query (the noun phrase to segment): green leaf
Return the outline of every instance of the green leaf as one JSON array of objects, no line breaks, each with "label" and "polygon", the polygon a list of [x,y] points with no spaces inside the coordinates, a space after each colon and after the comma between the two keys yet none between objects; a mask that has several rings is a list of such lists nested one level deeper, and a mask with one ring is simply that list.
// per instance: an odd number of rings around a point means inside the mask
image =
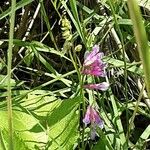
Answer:
[{"label": "green leaf", "polygon": [[51,26],[49,21],[49,17],[47,15],[44,4],[43,5],[43,1],[40,1],[41,7],[41,13],[46,24],[50,37],[55,46],[55,47],[58,51],[58,46],[57,45],[54,37],[52,31]]},{"label": "green leaf", "polygon": [[33,53],[31,48],[30,47],[25,51],[25,55],[24,60],[25,64],[29,67],[31,64],[34,58],[34,53]]},{"label": "green leaf", "polygon": [[41,52],[45,52],[55,54],[66,59],[67,60],[72,61],[61,52],[57,51],[53,48],[49,47],[46,45],[37,41],[32,41],[32,44],[31,42],[30,46],[33,45],[36,49],[37,51]]},{"label": "green leaf", "polygon": [[[24,144],[22,144],[22,147],[25,145],[27,145],[30,149],[34,149],[35,142],[40,144],[40,142],[47,142],[47,137],[45,133],[46,132],[38,133],[33,133],[28,131],[38,122],[33,116],[32,116],[23,112],[19,111],[13,111],[13,115],[14,135],[14,140],[13,140],[15,144],[15,150],[22,150],[18,148],[21,146],[20,142],[21,143],[26,143]],[[2,131],[5,130],[7,130],[6,131],[3,136],[7,144],[6,145],[8,144],[8,132],[7,115],[7,111],[2,111],[1,109],[0,114],[1,118],[1,122],[0,127]],[[31,142],[26,142],[29,141]],[[23,148],[21,149],[24,150]]]},{"label": "green leaf", "polygon": [[58,73],[56,71],[46,59],[41,55],[40,54],[33,45],[32,47],[31,47],[34,53],[37,58],[38,59],[39,59],[44,66],[51,72],[55,74]]},{"label": "green leaf", "polygon": [[150,125],[147,126],[147,127],[141,135],[135,146],[136,147],[139,149],[146,149],[143,147],[145,144],[143,146],[143,142],[144,144],[149,137],[150,135]]},{"label": "green leaf", "polygon": [[133,25],[131,19],[119,19],[118,22],[118,24],[125,25]]},{"label": "green leaf", "polygon": [[77,3],[76,1],[77,5],[87,13],[90,14],[94,14],[94,16],[93,17],[98,20],[102,19],[102,20],[106,17],[102,15],[101,16],[97,14],[92,10],[87,7],[81,3],[80,4],[77,0]]},{"label": "green leaf", "polygon": [[100,150],[98,149],[105,150],[111,150],[115,149],[113,148],[111,143],[107,137],[103,132],[101,129],[97,128],[99,130],[97,130],[100,136],[100,140],[98,142],[93,148],[92,150]]},{"label": "green leaf", "polygon": [[[8,84],[7,77],[7,75],[0,75],[0,89],[6,89]],[[11,86],[12,87],[13,87],[17,84],[16,83],[14,79],[11,79],[11,84],[10,82]]]},{"label": "green leaf", "polygon": [[77,98],[65,100],[60,102],[59,106],[58,106],[51,112],[49,114],[47,119],[49,128],[49,136],[51,140],[51,143],[50,148],[54,150],[59,148],[64,149],[73,149],[73,145],[77,142],[78,134],[77,130],[78,126],[78,121],[79,117],[77,113],[77,108],[79,104],[80,100],[80,97],[75,97]]},{"label": "green leaf", "polygon": [[[34,92],[30,93],[25,97],[21,99],[21,102],[15,99],[13,99],[13,102],[15,106],[19,106],[17,107],[13,107],[13,127],[14,133],[16,133],[23,142],[31,149],[34,149],[36,143],[36,147],[41,147],[45,146],[48,141],[48,137],[46,129],[46,126],[44,126],[39,122],[42,122],[46,117],[51,107],[52,108],[54,109],[57,103],[59,103],[59,101],[53,96],[45,96],[45,92],[41,91],[36,91]],[[8,125],[7,120],[8,120],[7,116],[7,112],[5,109],[5,107],[1,107],[0,109],[0,113],[1,119],[0,128],[1,130],[6,129],[4,130],[8,131]],[[15,137],[14,142],[18,141],[17,140]],[[38,127],[38,130],[35,128]],[[17,149],[15,150],[19,150],[21,149]],[[23,91],[22,95],[24,93]],[[18,146],[20,145],[15,145]]]},{"label": "green leaf", "polygon": [[[104,60],[104,61],[109,64],[113,65],[115,67],[124,68],[124,62],[120,60],[115,59],[110,57],[106,57],[102,59]],[[143,70],[139,67],[136,66],[136,62],[135,64],[133,63],[126,63],[127,67],[127,70],[134,73],[142,76],[143,74]]]},{"label": "green leaf", "polygon": [[104,141],[100,139],[97,143],[93,148],[92,150],[97,150],[101,149],[102,150],[106,150],[106,146],[104,142],[102,142]]},{"label": "green leaf", "polygon": [[[14,149],[17,150],[31,150],[25,143],[21,138],[19,135],[19,132],[14,132],[13,140],[14,142]],[[8,134],[9,135],[8,131],[5,129],[4,128],[1,132],[1,136],[3,137],[4,144],[5,142],[5,149],[8,149],[8,144],[9,138]],[[4,146],[3,148],[1,144],[0,147],[1,150],[4,149]]]}]

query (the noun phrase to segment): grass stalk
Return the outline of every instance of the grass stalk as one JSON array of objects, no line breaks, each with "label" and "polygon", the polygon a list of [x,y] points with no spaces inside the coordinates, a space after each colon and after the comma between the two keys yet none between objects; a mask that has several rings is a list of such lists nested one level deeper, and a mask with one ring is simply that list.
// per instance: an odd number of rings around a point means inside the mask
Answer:
[{"label": "grass stalk", "polygon": [[41,6],[41,12],[44,18],[45,23],[46,23],[49,34],[52,41],[57,51],[58,50],[59,52],[59,49],[56,43],[54,36],[52,32],[51,26],[49,20],[44,6],[43,1],[40,2]]},{"label": "grass stalk", "polygon": [[[124,87],[125,87],[124,89],[125,93],[126,107],[126,117],[127,123],[126,121],[127,125],[127,134],[128,132],[128,128],[129,124],[128,122],[129,118],[128,113],[128,96],[127,91],[128,93],[127,88],[127,74],[128,76],[127,71],[127,64],[126,62],[127,58],[126,58],[127,56],[125,50],[124,41],[122,33],[117,20],[114,8],[114,2],[111,0],[107,1],[109,2],[110,8],[112,12],[113,17],[116,27],[117,30],[120,38],[121,46],[122,49],[121,50],[123,57],[122,59],[124,60],[124,84],[125,82]],[[124,145],[124,149],[128,144],[128,139],[129,141],[128,137],[126,141],[125,138],[122,133],[122,136],[120,136],[122,142],[124,141],[124,143],[122,143]],[[119,128],[123,131],[123,127]],[[121,126],[121,121],[120,124]]]},{"label": "grass stalk", "polygon": [[128,5],[131,19],[133,23],[133,28],[137,44],[139,53],[140,55],[140,57],[142,61],[144,71],[145,81],[148,93],[148,97],[150,98],[150,49],[148,45],[148,40],[146,34],[145,28],[143,23],[141,14],[140,9],[136,0],[128,0]]},{"label": "grass stalk", "polygon": [[136,116],[136,114],[138,111],[138,107],[142,98],[144,89],[145,87],[145,86],[144,84],[140,92],[139,97],[137,101],[135,106],[134,111],[129,124],[129,128],[128,132],[130,132],[126,135],[129,135],[130,137],[130,133],[131,129],[132,129],[134,124],[134,120]]},{"label": "grass stalk", "polygon": [[12,61],[12,57],[13,41],[14,30],[15,18],[15,14],[16,0],[12,0],[11,3],[11,9],[10,24],[9,38],[8,53],[8,63],[7,61],[8,65],[7,70],[8,79],[7,94],[8,94],[7,101],[8,114],[8,118],[9,134],[9,150],[13,150],[13,129],[12,114],[12,105],[11,90],[11,71]]}]

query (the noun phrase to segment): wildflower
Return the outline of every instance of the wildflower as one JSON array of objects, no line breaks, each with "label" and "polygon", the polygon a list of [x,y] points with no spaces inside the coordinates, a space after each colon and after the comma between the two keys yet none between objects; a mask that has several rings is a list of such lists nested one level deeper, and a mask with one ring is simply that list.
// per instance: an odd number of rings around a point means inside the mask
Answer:
[{"label": "wildflower", "polygon": [[103,83],[94,84],[90,84],[84,85],[84,89],[85,88],[93,90],[91,89],[97,89],[102,91],[106,91],[108,89],[109,85],[109,83],[105,82],[101,82]]},{"label": "wildflower", "polygon": [[85,116],[83,120],[83,121],[85,124],[86,125],[92,123],[90,124],[95,124],[99,126],[101,128],[103,128],[103,124],[104,124],[98,113],[92,106],[88,106]]},{"label": "wildflower", "polygon": [[83,120],[83,121],[87,127],[87,124],[91,124],[91,130],[92,128],[91,133],[91,139],[95,139],[96,134],[97,136],[96,130],[96,126],[97,126],[102,129],[104,127],[104,123],[102,119],[100,117],[98,113],[92,106],[88,106],[85,116]]},{"label": "wildflower", "polygon": [[91,75],[104,77],[105,75],[104,71],[105,69],[106,64],[101,60],[104,55],[102,52],[99,52],[99,47],[100,46],[96,45],[92,48],[92,52],[88,53],[85,57],[85,60],[84,61],[82,73],[87,75]]}]

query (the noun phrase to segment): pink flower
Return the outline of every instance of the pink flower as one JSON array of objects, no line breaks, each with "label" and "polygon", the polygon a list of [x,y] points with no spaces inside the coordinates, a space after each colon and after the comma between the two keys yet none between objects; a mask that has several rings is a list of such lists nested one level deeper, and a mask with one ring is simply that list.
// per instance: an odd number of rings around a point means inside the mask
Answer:
[{"label": "pink flower", "polygon": [[104,71],[105,69],[106,64],[101,60],[104,55],[102,52],[99,52],[99,47],[100,46],[96,45],[92,48],[92,51],[85,56],[85,60],[84,61],[82,73],[87,75],[91,75],[104,77],[105,75]]},{"label": "pink flower", "polygon": [[108,89],[109,85],[109,83],[105,82],[101,82],[103,83],[94,84],[90,84],[84,85],[84,88],[90,89],[92,89],[90,90],[95,89],[103,91],[106,91]]},{"label": "pink flower", "polygon": [[98,113],[92,106],[88,106],[85,116],[83,120],[83,121],[85,124],[86,125],[92,123],[90,124],[97,125],[101,128],[103,128],[104,124]]},{"label": "pink flower", "polygon": [[86,124],[84,125],[91,124],[91,139],[94,140],[97,134],[96,130],[96,126],[97,126],[102,129],[104,127],[104,123],[102,119],[100,117],[98,113],[92,106],[88,106],[85,116],[83,120],[83,122]]}]

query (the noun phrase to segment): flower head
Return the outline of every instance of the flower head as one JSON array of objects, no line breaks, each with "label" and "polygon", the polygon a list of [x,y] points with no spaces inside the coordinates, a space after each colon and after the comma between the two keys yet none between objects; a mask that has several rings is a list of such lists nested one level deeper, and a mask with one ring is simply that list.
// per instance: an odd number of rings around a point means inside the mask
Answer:
[{"label": "flower head", "polygon": [[99,52],[99,47],[100,46],[96,45],[92,48],[92,51],[85,56],[85,60],[84,61],[82,73],[88,75],[88,74],[91,75],[104,77],[105,75],[104,71],[105,69],[106,64],[101,60],[104,55],[102,52]]},{"label": "flower head", "polygon": [[90,89],[92,89],[90,90],[95,89],[103,91],[106,91],[108,89],[109,85],[109,83],[105,82],[101,82],[103,83],[94,84],[90,84],[84,85],[84,88]]},{"label": "flower head", "polygon": [[83,121],[85,124],[86,125],[92,123],[90,124],[97,125],[101,128],[103,128],[104,123],[103,122],[103,121],[100,117],[98,113],[92,106],[88,106],[85,116],[83,120]]},{"label": "flower head", "polygon": [[98,113],[92,106],[88,106],[85,116],[83,120],[83,122],[86,124],[84,125],[91,124],[91,139],[94,140],[96,135],[97,135],[96,129],[96,125],[97,126],[102,129],[104,127],[104,123],[102,119],[100,117]]}]

